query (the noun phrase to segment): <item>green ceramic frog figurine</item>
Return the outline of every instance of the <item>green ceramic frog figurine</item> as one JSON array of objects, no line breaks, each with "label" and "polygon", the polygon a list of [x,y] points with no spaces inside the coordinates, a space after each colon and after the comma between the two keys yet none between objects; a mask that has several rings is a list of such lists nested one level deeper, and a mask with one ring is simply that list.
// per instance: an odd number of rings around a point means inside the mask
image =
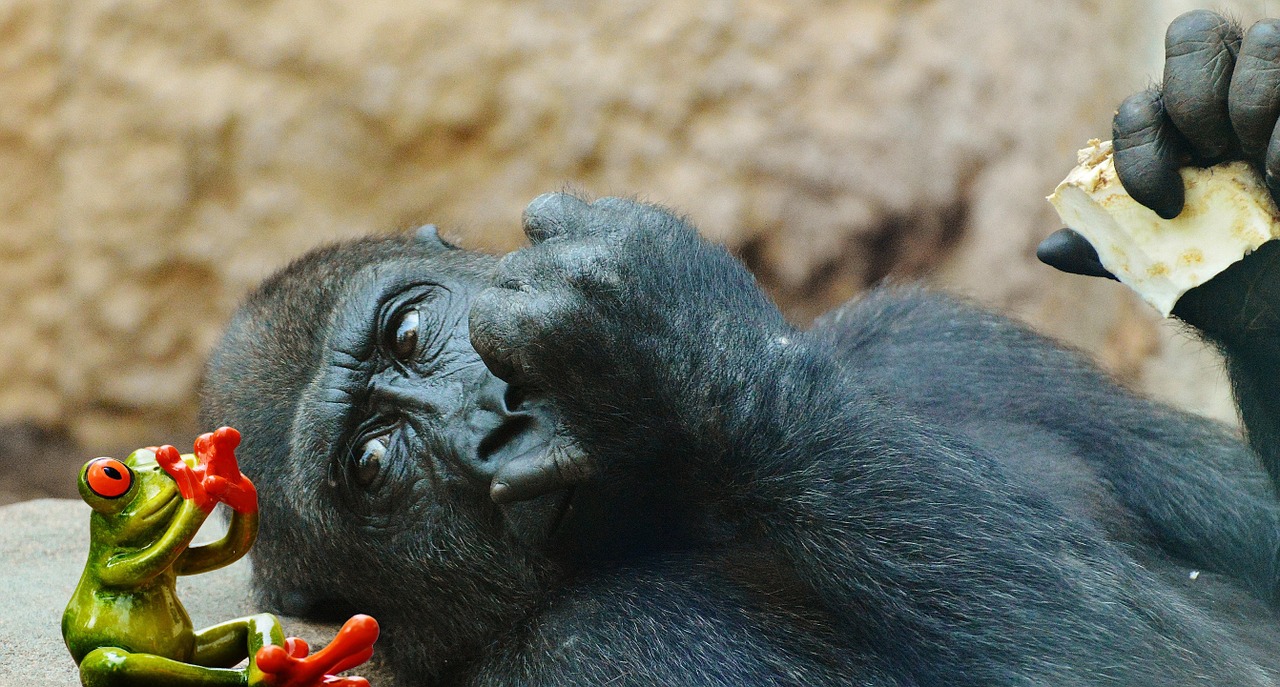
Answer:
[{"label": "green ceramic frog figurine", "polygon": [[[103,457],[88,462],[79,473],[79,493],[92,509],[88,563],[62,618],[62,633],[86,687],[117,685],[133,687],[233,685],[283,687],[368,687],[363,678],[332,675],[362,663],[370,657],[379,626],[369,615],[350,618],[329,646],[309,657],[307,644],[298,638],[285,638],[278,620],[269,613],[233,620],[196,632],[175,591],[176,576],[207,572],[234,562],[248,551],[258,533],[257,495],[251,481],[240,472],[233,452],[241,437],[235,429],[225,427],[196,439],[194,455],[181,456],[172,445],[139,449],[122,461]],[[199,528],[219,501],[231,507],[232,517],[225,537],[211,544],[187,548]]]}]

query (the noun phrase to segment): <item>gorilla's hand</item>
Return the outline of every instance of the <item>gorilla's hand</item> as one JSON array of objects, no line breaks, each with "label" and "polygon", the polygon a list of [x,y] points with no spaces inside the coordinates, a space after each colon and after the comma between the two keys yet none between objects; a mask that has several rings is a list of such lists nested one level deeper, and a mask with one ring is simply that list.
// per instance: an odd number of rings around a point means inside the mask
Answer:
[{"label": "gorilla's hand", "polygon": [[[562,410],[569,432],[593,455],[675,455],[692,433],[704,430],[708,406],[713,408],[751,373],[753,343],[791,331],[774,306],[760,293],[751,275],[721,247],[705,243],[686,222],[660,207],[618,198],[605,198],[589,203],[567,194],[546,194],[534,200],[524,211],[524,229],[532,245],[501,259],[493,286],[476,297],[470,316],[470,335],[475,348],[493,372],[510,383],[548,396]],[[539,469],[501,471],[495,479],[494,499],[524,498],[574,480],[580,469],[581,453],[553,448]]]},{"label": "gorilla's hand", "polygon": [[[1113,121],[1114,163],[1121,182],[1132,197],[1166,219],[1180,215],[1184,202],[1184,185],[1178,169],[1185,166],[1210,166],[1229,160],[1245,160],[1260,170],[1273,197],[1280,200],[1280,69],[1280,19],[1260,21],[1243,34],[1235,23],[1211,11],[1195,10],[1177,17],[1167,29],[1164,74],[1161,86],[1131,95],[1120,106]],[[1275,282],[1275,249],[1265,246],[1215,278],[1183,295],[1173,313],[1216,339],[1232,338],[1243,325],[1258,330],[1259,316],[1273,311],[1278,299],[1262,298],[1257,285]],[[1064,271],[1086,275],[1111,277],[1086,239],[1068,228],[1047,237],[1036,252],[1044,262]]]},{"label": "gorilla's hand", "polygon": [[1210,11],[1198,10],[1179,16],[1168,28],[1163,82],[1160,88],[1138,93],[1123,101],[1113,121],[1116,171],[1130,195],[1165,218],[1177,217],[1183,206],[1184,190],[1178,169],[1186,165],[1209,166],[1237,158],[1251,162],[1263,172],[1272,195],[1280,200],[1280,137],[1273,136],[1280,113],[1280,19],[1257,22],[1242,36],[1238,25]]}]

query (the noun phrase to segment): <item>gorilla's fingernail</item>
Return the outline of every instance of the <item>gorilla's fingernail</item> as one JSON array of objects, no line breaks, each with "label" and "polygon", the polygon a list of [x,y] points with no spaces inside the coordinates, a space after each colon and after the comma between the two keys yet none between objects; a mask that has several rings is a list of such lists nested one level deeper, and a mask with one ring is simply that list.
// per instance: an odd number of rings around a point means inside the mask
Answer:
[{"label": "gorilla's fingernail", "polygon": [[510,486],[504,482],[495,482],[491,485],[490,492],[490,497],[493,502],[500,504],[506,503],[512,500],[513,495]]}]

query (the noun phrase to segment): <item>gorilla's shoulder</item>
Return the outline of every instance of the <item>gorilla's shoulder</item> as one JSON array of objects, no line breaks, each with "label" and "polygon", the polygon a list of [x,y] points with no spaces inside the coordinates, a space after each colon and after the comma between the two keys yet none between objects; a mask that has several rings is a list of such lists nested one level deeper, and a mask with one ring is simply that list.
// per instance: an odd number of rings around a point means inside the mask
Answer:
[{"label": "gorilla's shoulder", "polygon": [[819,317],[813,324],[813,331],[834,341],[841,349],[850,350],[886,341],[906,341],[918,345],[923,343],[998,338],[1041,343],[1046,341],[1024,325],[1006,316],[998,314],[965,297],[935,290],[917,284],[880,286]]}]

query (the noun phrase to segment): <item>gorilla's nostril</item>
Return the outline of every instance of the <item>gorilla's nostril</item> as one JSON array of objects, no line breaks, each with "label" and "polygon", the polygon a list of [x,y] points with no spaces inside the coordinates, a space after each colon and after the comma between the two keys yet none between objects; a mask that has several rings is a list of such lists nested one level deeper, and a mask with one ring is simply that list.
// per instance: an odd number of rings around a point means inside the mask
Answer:
[{"label": "gorilla's nostril", "polygon": [[524,389],[515,385],[509,385],[503,395],[504,408],[508,413],[517,412],[527,399],[527,394]]},{"label": "gorilla's nostril", "polygon": [[530,420],[524,417],[517,417],[508,420],[487,435],[481,440],[476,449],[476,457],[479,463],[484,463],[488,461],[496,454],[529,428]]}]

